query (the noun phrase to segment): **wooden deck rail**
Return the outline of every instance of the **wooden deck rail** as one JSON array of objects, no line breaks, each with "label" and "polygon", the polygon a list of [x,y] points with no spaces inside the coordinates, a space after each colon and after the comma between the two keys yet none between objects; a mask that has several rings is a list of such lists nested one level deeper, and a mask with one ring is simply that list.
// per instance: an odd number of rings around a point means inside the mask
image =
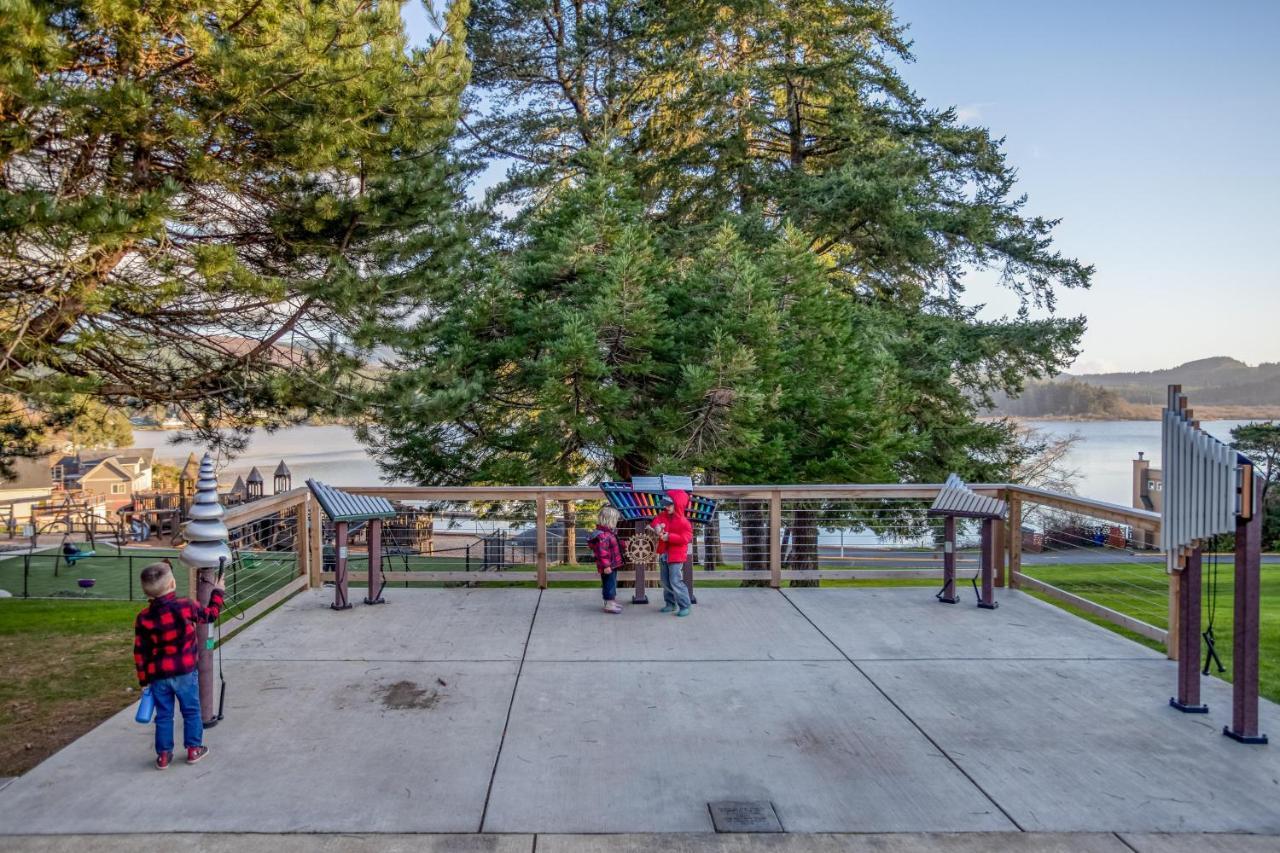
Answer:
[{"label": "wooden deck rail", "polygon": [[[307,487],[301,487],[228,509],[223,519],[230,530],[273,517],[287,518],[292,514],[295,526],[293,554],[296,570],[293,576],[232,619],[222,619],[221,636],[224,641],[285,600],[314,583],[318,583],[320,564],[320,551],[311,546],[319,542],[320,525],[315,522],[321,517]],[[190,581],[194,590],[196,569],[190,569]]]},{"label": "wooden deck rail", "polygon": [[[696,573],[701,582],[761,580],[776,588],[790,580],[877,580],[888,579],[941,580],[943,570],[937,554],[923,553],[898,558],[909,567],[890,569],[860,566],[836,567],[819,562],[817,570],[787,568],[784,556],[785,503],[803,501],[932,501],[942,484],[778,484],[774,485],[698,486],[698,493],[726,501],[757,501],[767,508],[767,558],[757,563],[758,569],[701,570]],[[550,584],[593,579],[591,568],[556,570],[550,566],[548,510],[556,505],[572,507],[575,501],[602,501],[598,487],[545,486],[407,487],[371,486],[350,488],[350,492],[410,503],[528,502],[532,511],[534,531],[531,571],[505,569],[480,571],[440,570],[384,572],[385,581],[392,584],[405,582],[532,583],[544,589]],[[1029,505],[1050,508],[1154,532],[1159,530],[1160,515],[1116,504],[1014,484],[985,483],[972,486],[975,492],[1008,500],[1010,515],[995,533],[1000,547],[996,560],[997,584],[1022,587],[1075,606],[1153,639],[1168,640],[1171,633],[1027,576],[1022,570],[1021,525]],[[296,513],[298,574],[247,612],[250,619],[305,587],[317,587],[334,576],[323,570],[322,515],[304,487],[230,509],[225,520],[230,528],[291,509]],[[351,571],[350,580],[367,583],[367,572]],[[634,572],[618,572],[620,581],[634,581]]]}]

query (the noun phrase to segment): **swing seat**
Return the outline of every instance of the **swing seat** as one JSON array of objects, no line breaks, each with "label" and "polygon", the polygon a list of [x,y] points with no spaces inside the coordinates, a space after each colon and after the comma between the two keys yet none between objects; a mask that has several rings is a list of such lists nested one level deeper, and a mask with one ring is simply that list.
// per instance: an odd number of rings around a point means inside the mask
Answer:
[{"label": "swing seat", "polygon": [[96,555],[96,551],[82,551],[78,550],[73,553],[64,553],[63,557],[68,566],[73,566],[79,561]]}]

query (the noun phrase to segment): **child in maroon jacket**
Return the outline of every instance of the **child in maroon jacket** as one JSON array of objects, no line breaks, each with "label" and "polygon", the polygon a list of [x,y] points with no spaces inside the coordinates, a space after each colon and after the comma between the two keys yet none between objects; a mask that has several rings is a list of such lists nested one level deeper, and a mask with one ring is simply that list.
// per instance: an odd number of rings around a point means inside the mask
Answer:
[{"label": "child in maroon jacket", "polygon": [[200,705],[197,669],[199,653],[196,630],[196,624],[216,622],[223,604],[224,579],[218,578],[207,609],[189,599],[176,597],[176,582],[169,564],[162,561],[145,566],[140,575],[142,589],[150,600],[148,607],[139,613],[135,621],[134,657],[139,681],[143,687],[150,687],[156,710],[155,723],[156,769],[163,770],[171,764],[173,749],[173,720],[175,701],[180,706],[183,719],[183,733],[188,763],[196,763],[210,751],[202,743],[203,723]]},{"label": "child in maroon jacket", "polygon": [[621,548],[615,529],[620,517],[618,511],[611,507],[606,507],[601,510],[596,530],[588,540],[588,544],[595,558],[597,569],[601,577],[604,611],[611,614],[619,614],[623,609],[616,603],[617,571],[623,564]]}]

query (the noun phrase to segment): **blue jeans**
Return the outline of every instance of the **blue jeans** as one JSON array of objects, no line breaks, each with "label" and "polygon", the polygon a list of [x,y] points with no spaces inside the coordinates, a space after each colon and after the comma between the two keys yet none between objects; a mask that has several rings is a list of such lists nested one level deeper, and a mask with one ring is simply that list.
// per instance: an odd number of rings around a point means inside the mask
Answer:
[{"label": "blue jeans", "polygon": [[617,587],[617,568],[607,574],[601,573],[602,592],[603,598],[606,602],[615,600]]},{"label": "blue jeans", "polygon": [[183,720],[183,732],[184,746],[189,749],[202,746],[203,725],[199,697],[198,673],[194,671],[188,674],[153,681],[150,686],[156,709],[156,721],[155,746],[157,754],[174,751],[174,729],[173,720],[176,700],[181,709]]},{"label": "blue jeans", "polygon": [[660,577],[665,604],[677,606],[682,609],[690,607],[690,596],[683,577],[683,563],[669,563],[665,556],[660,556]]}]

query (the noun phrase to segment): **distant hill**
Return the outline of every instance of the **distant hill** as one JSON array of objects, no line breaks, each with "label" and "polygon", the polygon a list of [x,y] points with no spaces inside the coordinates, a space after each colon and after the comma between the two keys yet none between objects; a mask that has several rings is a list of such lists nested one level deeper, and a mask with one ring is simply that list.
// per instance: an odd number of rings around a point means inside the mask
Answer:
[{"label": "distant hill", "polygon": [[1100,419],[1157,418],[1169,384],[1180,384],[1198,413],[1204,418],[1272,418],[1280,414],[1280,363],[1266,363],[1252,366],[1233,358],[1221,356],[1196,360],[1171,368],[1156,371],[1066,375],[1049,382],[1032,383],[1018,399],[998,399],[991,414],[1027,417],[1066,417]]},{"label": "distant hill", "polygon": [[1268,363],[1252,366],[1233,358],[1220,356],[1192,361],[1170,369],[1143,372],[1088,374],[1065,377],[1076,381],[1113,390],[1122,398],[1133,403],[1162,404],[1168,384],[1181,384],[1185,392],[1199,403],[1220,405],[1259,406],[1280,405],[1280,363]]}]

